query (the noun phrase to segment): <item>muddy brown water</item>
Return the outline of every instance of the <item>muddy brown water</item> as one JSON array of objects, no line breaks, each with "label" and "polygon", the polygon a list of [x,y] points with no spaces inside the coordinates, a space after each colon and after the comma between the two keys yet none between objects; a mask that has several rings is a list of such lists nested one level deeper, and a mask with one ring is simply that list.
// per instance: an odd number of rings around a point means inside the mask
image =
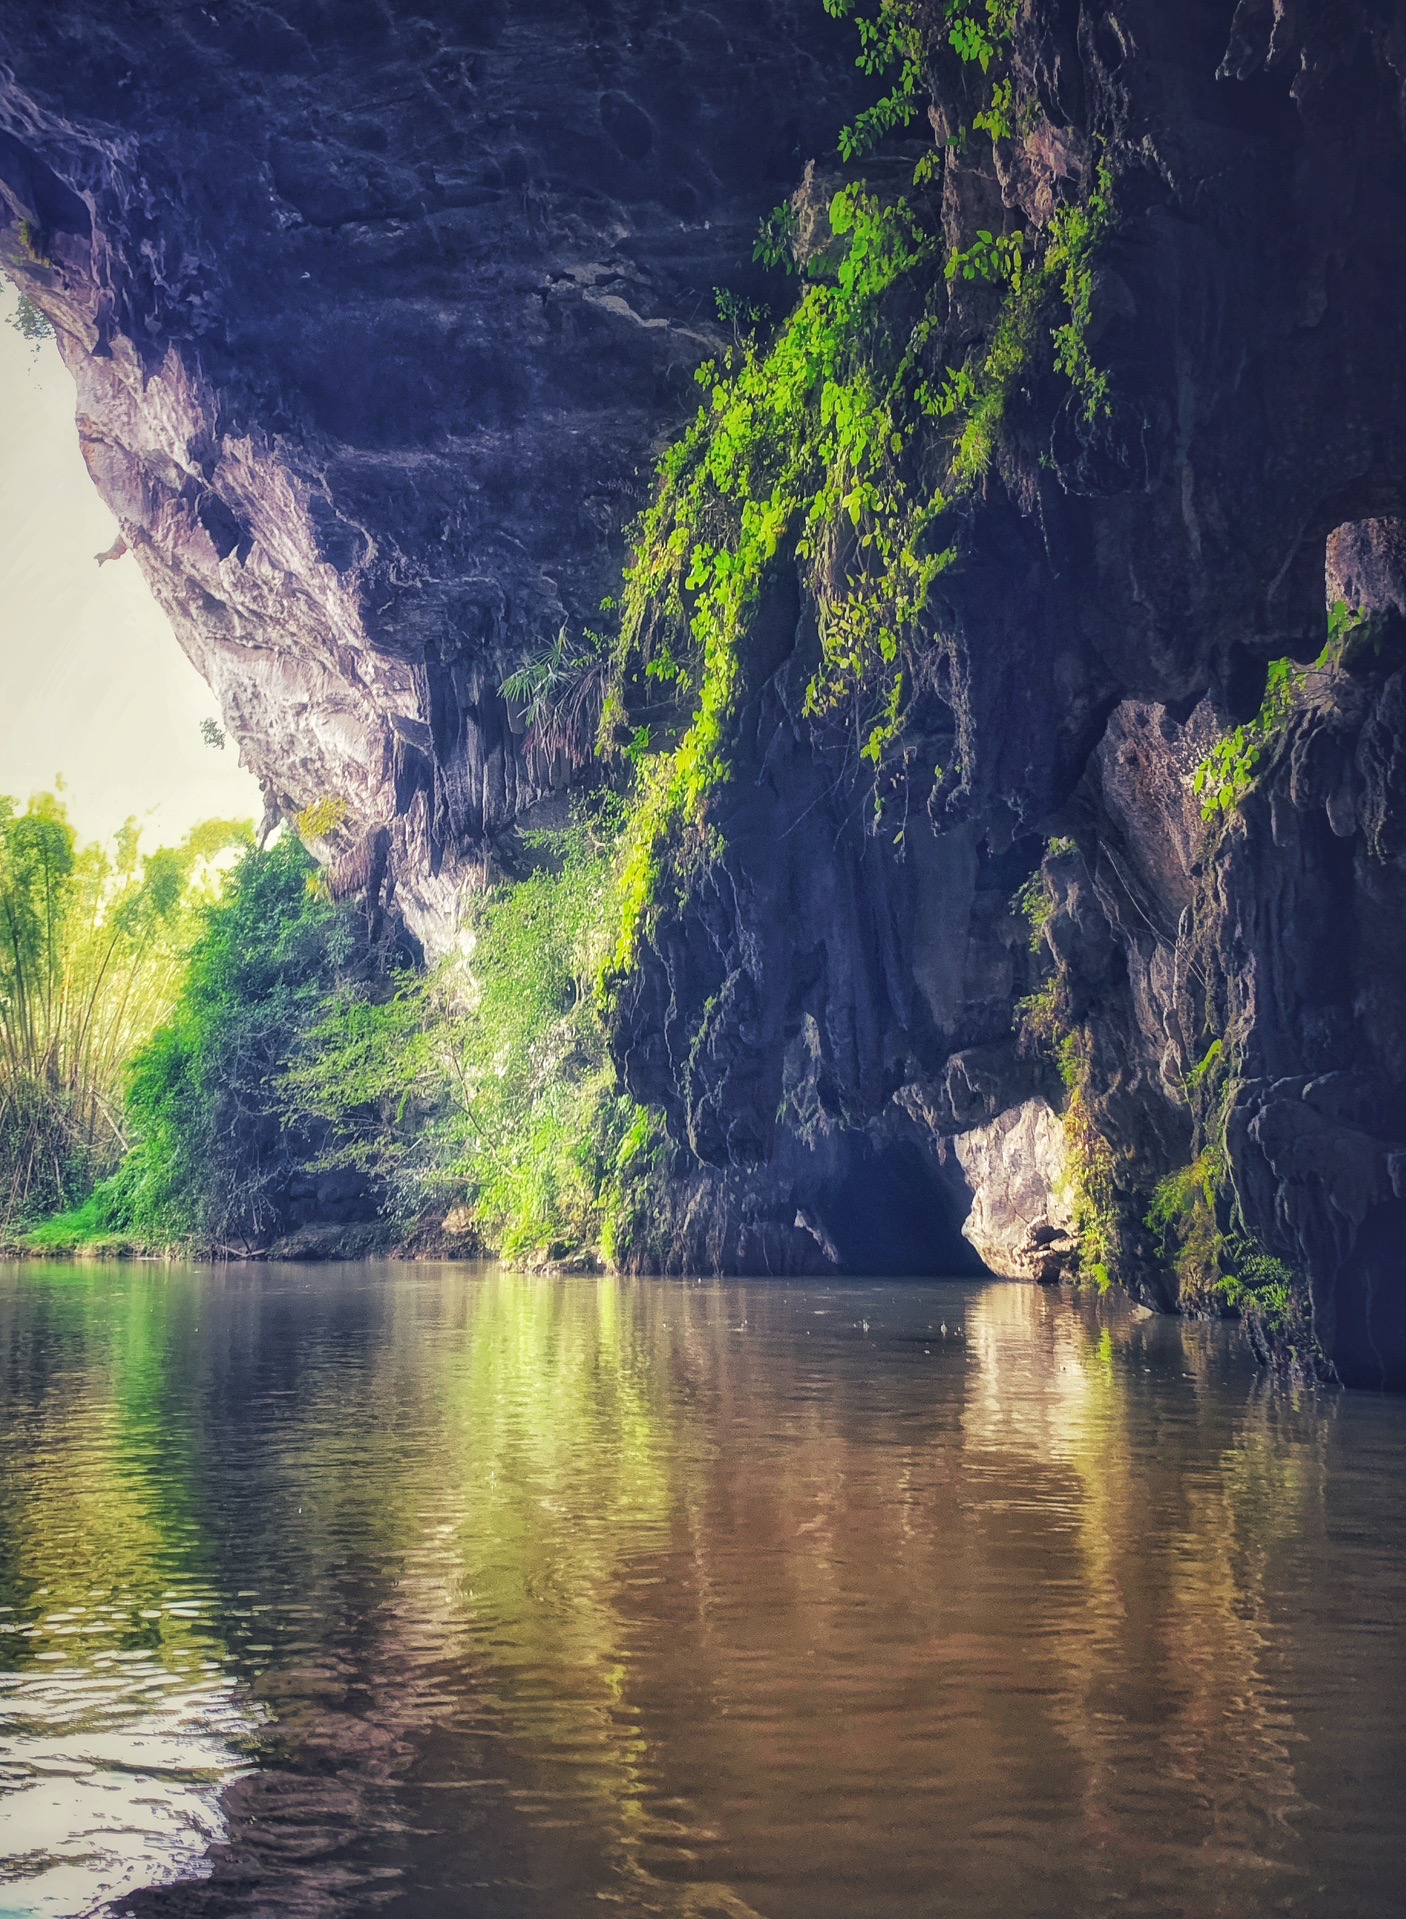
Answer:
[{"label": "muddy brown water", "polygon": [[1088,1915],[1400,1915],[1406,1904],[1406,1401],[1271,1389],[1229,1329],[1139,1318],[1127,1308],[1001,1283],[636,1281],[525,1277],[489,1267],[29,1267],[0,1269],[0,1915],[348,1915],[568,1919],[599,1912],[690,1919],[1084,1919]]}]

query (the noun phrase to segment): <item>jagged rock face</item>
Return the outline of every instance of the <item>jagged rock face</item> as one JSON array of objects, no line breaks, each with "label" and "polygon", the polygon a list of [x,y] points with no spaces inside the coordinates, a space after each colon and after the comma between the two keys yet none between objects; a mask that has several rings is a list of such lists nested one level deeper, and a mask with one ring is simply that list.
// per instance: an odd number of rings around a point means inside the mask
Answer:
[{"label": "jagged rock face", "polygon": [[[1220,1127],[1228,1185],[1221,1205],[1304,1285],[1309,1366],[1357,1385],[1406,1386],[1406,971],[1399,945],[1406,899],[1405,628],[1398,611],[1406,594],[1399,523],[1370,522],[1344,528],[1334,542],[1330,592],[1377,614],[1366,641],[1340,663],[1307,671],[1291,718],[1266,745],[1256,784],[1226,821],[1206,820],[1186,778],[1212,731],[1204,706],[1180,726],[1162,707],[1121,706],[1077,796],[1081,851],[1051,863],[1058,906],[1048,931],[1073,992],[1072,1012],[1093,1034],[1095,1101],[1107,1136],[1126,1147],[1127,1212],[1135,1223],[1147,1210],[1153,1172],[1181,1166]],[[1214,1099],[1197,1086],[1207,1062]]]},{"label": "jagged rock face", "polygon": [[[615,1049],[628,1086],[666,1114],[676,1156],[624,1256],[633,1264],[779,1271],[961,1269],[973,1238],[994,1266],[1049,1275],[1073,1227],[1047,1113],[1069,1097],[1015,1015],[1046,967],[1012,898],[1037,870],[1054,909],[1042,935],[1084,1053],[1083,1112],[1105,1143],[1121,1280],[1150,1304],[1196,1306],[1202,1295],[1145,1222],[1156,1185],[1205,1148],[1204,1065],[1218,1037],[1235,1070],[1216,1093],[1227,1207],[1260,1248],[1294,1270],[1311,1314],[1306,1362],[1348,1381],[1406,1386],[1406,1028],[1403,660],[1406,380],[1395,311],[1406,273],[1405,25],[1391,8],[1278,0],[1023,0],[1012,49],[1020,134],[947,154],[940,184],[948,238],[1044,225],[1059,194],[1109,167],[1119,218],[1092,285],[1089,343],[1113,383],[1110,421],[1018,410],[932,609],[932,651],[962,772],[958,789],[874,816],[803,712],[818,635],[804,592],[784,580],[756,626],[757,671],[712,821],[724,850],[660,918],[616,1005]],[[614,581],[647,456],[691,405],[690,370],[714,346],[710,287],[737,281],[759,215],[829,151],[854,88],[847,47],[813,0],[670,0],[651,7],[214,4],[158,19],[136,5],[0,3],[0,192],[34,247],[15,269],[64,332],[92,471],[278,807],[346,798],[327,845],[346,883],[384,890],[433,942],[452,930],[455,891],[501,832],[570,771],[526,754],[497,690],[507,668],[592,612]],[[1225,726],[1255,713],[1271,658],[1315,659],[1324,643],[1326,543],[1340,528],[1328,594],[1377,613],[1372,642],[1314,679],[1234,817],[1207,822],[1192,777]],[[994,291],[954,281],[945,346],[957,355],[992,322]],[[967,113],[955,63],[937,73],[931,119],[939,137]]]},{"label": "jagged rock face", "polygon": [[[623,995],[617,1045],[630,1085],[665,1107],[698,1161],[716,1166],[717,1207],[764,1205],[781,1231],[797,1141],[912,1141],[928,1174],[951,1167],[959,1134],[982,1134],[963,1163],[976,1195],[971,1228],[1001,1269],[1027,1270],[1016,1248],[1031,1148],[1013,1117],[1041,1093],[1014,1007],[1035,982],[1011,896],[1052,836],[1068,842],[1042,868],[1054,912],[1045,931],[1070,1028],[1079,1034],[1078,1124],[1096,1127],[1119,1279],[1162,1308],[1210,1303],[1147,1220],[1159,1183],[1207,1148],[1207,1055],[1220,1039],[1214,1137],[1224,1159],[1218,1221],[1293,1273],[1302,1325],[1257,1323],[1257,1337],[1301,1365],[1351,1382],[1406,1387],[1405,969],[1400,956],[1402,849],[1399,520],[1406,512],[1406,379],[1392,306],[1406,274],[1405,24],[1368,8],[1134,2],[1115,10],[1038,0],[1020,8],[1013,52],[1023,137],[946,159],[943,214],[953,248],[987,229],[1039,228],[1060,185],[1109,167],[1119,216],[1094,278],[1090,340],[1115,395],[1108,423],[1031,408],[1009,422],[1001,460],[969,514],[931,619],[964,777],[926,825],[918,790],[898,846],[887,829],[863,840],[854,793],[832,777],[797,696],[815,652],[804,604],[792,643],[740,726],[735,779],[717,813],[727,853],[661,921],[641,975]],[[1333,599],[1383,611],[1370,646],[1312,680],[1233,819],[1205,820],[1194,773],[1225,729],[1257,713],[1270,659],[1317,657]],[[953,285],[948,350],[990,325],[991,295]],[[940,134],[964,116],[940,77],[932,118]],[[940,1013],[923,981],[945,980]]]},{"label": "jagged rock face", "polygon": [[661,915],[644,962],[621,982],[615,1006],[615,1045],[627,1086],[639,1101],[662,1109],[685,1154],[684,1170],[651,1196],[648,1233],[627,1252],[631,1264],[685,1271],[704,1265],[774,1272],[831,1268],[881,1272],[982,1270],[960,1228],[971,1199],[950,1139],[1050,1087],[1048,1071],[1012,1038],[1012,1007],[1037,982],[1027,924],[1011,911],[1011,898],[1043,850],[1033,837],[996,851],[974,823],[937,836],[920,812],[908,820],[903,850],[869,830],[866,796],[816,748],[802,710],[818,644],[813,617],[790,607],[794,645],[747,707],[733,745],[735,776],[710,818],[722,850],[679,909]]},{"label": "jagged rock face", "polygon": [[857,85],[847,40],[808,0],[666,0],[648,6],[441,0],[217,0],[175,10],[71,0],[41,7],[0,0],[0,246],[36,302],[53,318],[79,385],[79,427],[91,472],[275,808],[291,813],[334,795],[346,805],[323,847],[351,883],[395,886],[400,910],[433,945],[448,937],[458,888],[504,829],[568,770],[525,751],[498,690],[505,674],[567,627],[578,633],[619,578],[623,525],[643,500],[652,454],[693,403],[692,368],[719,345],[713,288],[745,284],[758,217],[789,191],[808,157],[830,149]]}]

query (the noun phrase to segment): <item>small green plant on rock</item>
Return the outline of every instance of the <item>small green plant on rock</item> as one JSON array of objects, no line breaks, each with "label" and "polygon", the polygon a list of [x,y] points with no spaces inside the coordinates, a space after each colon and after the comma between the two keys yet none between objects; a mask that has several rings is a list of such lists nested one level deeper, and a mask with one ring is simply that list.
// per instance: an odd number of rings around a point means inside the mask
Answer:
[{"label": "small green plant on rock", "polygon": [[[840,133],[839,150],[846,161],[865,156],[888,134],[911,125],[923,107],[926,69],[935,44],[949,49],[965,64],[987,77],[1004,57],[1014,32],[1017,0],[938,0],[937,6],[917,4],[915,0],[880,0],[870,11],[857,0],[823,0],[832,17],[853,19],[861,45],[856,64],[868,75],[889,77],[889,89]],[[998,80],[993,86],[990,101],[973,121],[995,139],[1009,137],[1010,82]]]},{"label": "small green plant on rock", "polygon": [[753,259],[769,266],[781,268],[788,273],[800,271],[796,256],[796,245],[799,229],[799,214],[789,202],[782,202],[761,221],[753,251]]},{"label": "small green plant on rock", "polygon": [[1265,695],[1255,717],[1222,737],[1192,775],[1193,791],[1201,803],[1202,818],[1208,822],[1240,805],[1253,786],[1270,743],[1290,715],[1303,674],[1293,661],[1283,658],[1270,664]]},{"label": "small green plant on rock", "polygon": [[42,248],[38,231],[30,219],[26,218],[20,221],[18,232],[18,245],[21,258],[30,264],[46,268],[52,267],[53,262]]},{"label": "small green plant on rock", "polygon": [[[1055,905],[1042,871],[1038,869],[1019,890],[1013,902],[1014,909],[1027,921],[1029,929],[1029,945],[1032,953],[1039,954],[1044,944],[1046,931],[1054,915]],[[1021,1005],[1029,1007],[1031,1002],[1024,1001]]]},{"label": "small green plant on rock", "polygon": [[1307,1284],[1287,1262],[1271,1254],[1251,1238],[1243,1234],[1231,1242],[1221,1293],[1227,1305],[1241,1316],[1261,1359],[1320,1378],[1333,1376],[1315,1331],[1312,1298]]},{"label": "small green plant on rock", "polygon": [[1235,1270],[1222,1278],[1222,1295],[1230,1305],[1243,1314],[1253,1313],[1273,1332],[1283,1335],[1293,1331],[1301,1314],[1294,1272],[1284,1261],[1266,1253],[1251,1242],[1240,1241],[1236,1250]]},{"label": "small green plant on rock", "polygon": [[300,838],[305,841],[326,841],[344,825],[349,815],[347,801],[339,795],[326,795],[312,802],[294,816],[293,824]]},{"label": "small green plant on rock", "polygon": [[[44,340],[52,337],[53,327],[47,318],[22,289],[15,287],[16,300],[14,313],[6,317],[6,324],[23,339],[32,345],[36,353]],[[0,284],[6,284],[5,276],[0,275]]]},{"label": "small green plant on rock", "polygon": [[1121,1262],[1121,1241],[1115,1156],[1095,1117],[1091,1098],[1092,1062],[1087,1035],[1073,1031],[1061,1041],[1057,1057],[1066,1092],[1063,1120],[1072,1193],[1075,1232],[1079,1247],[1080,1271],[1091,1279],[1101,1294],[1109,1289]]},{"label": "small green plant on rock", "polygon": [[1327,643],[1310,668],[1285,657],[1269,663],[1265,693],[1255,717],[1222,736],[1192,775],[1192,791],[1201,802],[1202,818],[1209,823],[1238,809],[1254,787],[1272,749],[1282,737],[1312,674],[1323,674],[1340,665],[1354,638],[1371,627],[1370,617],[1339,600],[1329,611]]},{"label": "small green plant on rock", "polygon": [[1067,1158],[1067,1173],[1081,1270],[1102,1293],[1111,1285],[1121,1260],[1122,1233],[1119,1209],[1117,1159],[1097,1120],[1091,1096],[1093,1074],[1091,1044],[1087,1032],[1071,1023],[1065,983],[1056,970],[1037,991],[1017,1004],[1016,1027],[1023,1047],[1053,1057],[1064,1086],[1063,1127]]},{"label": "small green plant on rock", "polygon": [[530,744],[550,760],[559,756],[575,768],[591,760],[596,746],[609,646],[603,636],[591,628],[575,639],[564,623],[551,643],[502,680],[500,690],[517,725]]},{"label": "small green plant on rock", "polygon": [[1177,1276],[1179,1297],[1188,1304],[1210,1306],[1223,1299],[1223,1257],[1226,1242],[1217,1220],[1224,1165],[1216,1148],[1206,1148],[1190,1165],[1167,1176],[1157,1186],[1145,1221]]}]

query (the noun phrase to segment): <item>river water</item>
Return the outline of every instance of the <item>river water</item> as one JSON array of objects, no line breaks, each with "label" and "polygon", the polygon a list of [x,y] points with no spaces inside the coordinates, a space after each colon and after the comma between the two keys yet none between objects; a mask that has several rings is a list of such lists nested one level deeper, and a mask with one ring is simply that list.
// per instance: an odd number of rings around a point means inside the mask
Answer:
[{"label": "river water", "polygon": [[1401,1915],[1406,1897],[1406,1401],[1271,1390],[1232,1333],[1006,1284],[595,1281],[446,1266],[107,1268],[29,1265],[0,1272],[0,1915],[287,1915],[573,1919],[595,1912],[691,1919],[1088,1919],[1088,1915]]}]

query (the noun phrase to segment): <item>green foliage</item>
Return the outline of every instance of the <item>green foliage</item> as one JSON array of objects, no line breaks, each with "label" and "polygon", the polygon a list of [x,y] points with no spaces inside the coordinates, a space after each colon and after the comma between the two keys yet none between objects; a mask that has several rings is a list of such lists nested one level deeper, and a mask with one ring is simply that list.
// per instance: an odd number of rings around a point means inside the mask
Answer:
[{"label": "green foliage", "polygon": [[315,868],[297,840],[287,835],[265,850],[246,852],[217,901],[203,909],[180,993],[170,1017],[135,1055],[128,1072],[127,1117],[135,1142],[112,1179],[97,1191],[88,1214],[104,1229],[153,1246],[188,1240],[216,1248],[256,1246],[277,1223],[289,1180],[314,1156],[314,1141],[286,1114],[281,1079],[336,984],[359,962],[358,940],[351,912],[322,898],[307,884]]},{"label": "green foliage", "polygon": [[[1032,953],[1038,953],[1042,948],[1045,933],[1054,914],[1054,902],[1041,870],[1037,870],[1018,891],[1013,902],[1014,908],[1027,922],[1030,928],[1029,943]],[[1031,1018],[1039,1017],[1032,1009]]]},{"label": "green foliage", "polygon": [[1209,1084],[1215,1075],[1222,1071],[1227,1063],[1227,1054],[1224,1039],[1217,1038],[1212,1041],[1204,1055],[1186,1075],[1183,1085],[1188,1095],[1196,1094]]},{"label": "green foliage", "polygon": [[1053,329],[1054,362],[1081,400],[1085,420],[1091,424],[1111,411],[1108,375],[1093,362],[1088,340],[1092,311],[1094,253],[1113,217],[1111,171],[1100,165],[1094,191],[1086,200],[1065,205],[1052,218],[1041,270],[1047,289],[1057,287],[1069,318]]},{"label": "green foliage", "polygon": [[1115,218],[1111,172],[1101,165],[1087,199],[1057,208],[1034,250],[1024,234],[985,238],[983,233],[948,272],[1007,283],[1009,291],[986,350],[946,373],[940,386],[922,392],[920,402],[933,420],[950,422],[955,442],[950,481],[955,491],[967,491],[979,484],[992,465],[1016,390],[1029,381],[1048,349],[1054,369],[1072,387],[1082,418],[1091,425],[1112,412],[1107,373],[1095,365],[1088,343],[1095,254]]},{"label": "green foliage", "polygon": [[17,1243],[26,1251],[57,1257],[85,1256],[102,1258],[119,1257],[166,1250],[166,1241],[152,1241],[128,1229],[111,1180],[100,1182],[81,1204],[29,1226]]},{"label": "green foliage", "polygon": [[1341,663],[1351,643],[1371,626],[1370,617],[1340,601],[1329,610],[1327,642],[1312,667],[1301,666],[1288,657],[1271,662],[1268,669],[1266,689],[1256,716],[1224,735],[1194,772],[1192,782],[1205,821],[1210,822],[1237,809],[1252,790],[1273,747],[1281,739],[1312,675],[1330,672]]},{"label": "green foliage", "polygon": [[1194,1161],[1159,1182],[1146,1221],[1176,1271],[1180,1297],[1187,1305],[1237,1313],[1249,1323],[1252,1337],[1283,1355],[1316,1366],[1321,1360],[1312,1325],[1312,1309],[1306,1290],[1286,1263],[1271,1255],[1245,1231],[1229,1178],[1226,1127],[1237,1087],[1236,1047],[1218,1036],[1183,1081],[1196,1115],[1196,1134],[1200,1148]]},{"label": "green foliage", "polygon": [[382,1179],[406,1222],[456,1206],[467,1209],[483,1242],[510,1259],[571,1257],[607,1245],[623,1179],[641,1146],[642,1115],[618,1093],[592,988],[611,915],[618,808],[580,810],[570,828],[531,836],[540,865],[525,878],[496,888],[473,912],[471,958],[447,962],[430,976],[400,975],[390,992],[351,984],[332,997],[282,1081],[292,1111],[331,1129],[323,1165],[353,1165]]},{"label": "green foliage", "polygon": [[1145,1223],[1161,1243],[1163,1253],[1176,1270],[1180,1298],[1189,1304],[1205,1304],[1223,1298],[1222,1260],[1226,1243],[1218,1221],[1219,1197],[1224,1178],[1224,1162],[1218,1143],[1208,1147],[1188,1166],[1164,1178],[1155,1190]]},{"label": "green foliage", "polygon": [[472,958],[385,976],[370,959],[354,915],[308,884],[316,869],[295,837],[246,854],[215,901],[206,903],[186,926],[189,954],[168,1015],[127,1063],[123,1125],[132,1143],[115,1171],[77,1205],[33,1228],[24,1243],[45,1252],[156,1250],[178,1245],[230,1250],[257,1247],[281,1224],[293,1181],[349,1168],[369,1180],[408,1233],[457,1206],[472,1216],[480,1241],[511,1258],[608,1252],[656,1146],[653,1123],[617,1093],[593,986],[611,913],[619,805],[600,803],[565,831],[532,836],[535,871],[484,896],[471,915]]},{"label": "green foliage", "polygon": [[129,1059],[171,1009],[184,968],[184,948],[194,917],[212,887],[210,858],[248,835],[248,827],[216,821],[194,830],[180,846],[141,854],[136,827],[129,823],[111,847],[80,843],[60,801],[42,794],[21,813],[13,800],[0,799],[0,1224],[12,1229],[82,1198],[96,1178],[111,1170],[125,1142],[121,1079]]},{"label": "green foliage", "polygon": [[502,681],[500,689],[516,724],[527,735],[529,743],[550,759],[559,755],[572,765],[583,765],[593,756],[606,670],[606,642],[600,634],[588,628],[578,641],[572,639],[564,623],[549,646],[529,659]]},{"label": "green foliage", "polygon": [[[1015,0],[940,0],[937,6],[919,4],[917,0],[879,0],[870,12],[856,0],[823,0],[832,17],[853,19],[861,43],[856,63],[865,74],[890,78],[888,90],[839,134],[839,150],[845,161],[867,156],[888,133],[910,126],[921,110],[925,88],[925,69],[935,42],[946,45],[964,63],[987,75],[1004,53],[1013,35],[1016,11]],[[997,82],[989,105],[975,120],[996,138],[1009,137],[1010,83]]]},{"label": "green foliage", "polygon": [[1193,773],[1193,791],[1201,802],[1202,818],[1209,821],[1238,807],[1253,786],[1265,754],[1291,714],[1304,671],[1287,658],[1270,664],[1265,695],[1254,718],[1223,736]]},{"label": "green foliage", "polygon": [[1252,1242],[1242,1239],[1235,1248],[1235,1269],[1221,1279],[1221,1293],[1227,1304],[1243,1315],[1255,1317],[1270,1332],[1291,1342],[1302,1329],[1304,1310],[1299,1287],[1292,1269],[1283,1261],[1266,1253]]},{"label": "green foliage", "polygon": [[827,12],[837,18],[852,18],[861,43],[856,63],[866,75],[894,75],[887,91],[839,134],[840,155],[847,161],[867,154],[892,130],[910,125],[920,110],[926,35],[916,8],[904,0],[880,0],[872,13],[861,10],[857,0],[823,0]]},{"label": "green foliage", "polygon": [[294,816],[293,823],[295,830],[304,841],[326,841],[344,825],[349,811],[345,798],[337,795],[325,795],[310,804]]},{"label": "green foliage", "polygon": [[790,273],[798,271],[795,248],[799,225],[799,218],[794,206],[784,201],[762,220],[753,251],[753,260],[774,267],[779,267]]},{"label": "green foliage", "polygon": [[222,750],[226,743],[226,733],[215,719],[207,717],[200,722],[200,734],[203,741],[207,746],[215,750]]},{"label": "green foliage", "polygon": [[1066,1101],[1063,1119],[1073,1197],[1074,1227],[1079,1246],[1081,1271],[1091,1277],[1100,1292],[1107,1292],[1120,1265],[1121,1235],[1114,1154],[1097,1123],[1089,1096],[1090,1074],[1087,1050],[1077,1036],[1070,1036],[1061,1051],[1061,1067],[1066,1083]]},{"label": "green foliage", "polygon": [[[678,882],[717,850],[708,802],[728,775],[732,723],[748,688],[747,635],[780,568],[796,563],[817,611],[822,656],[805,695],[806,714],[846,742],[851,766],[875,780],[901,750],[934,583],[955,558],[956,508],[987,480],[1016,394],[1053,375],[1071,388],[1089,424],[1111,410],[1108,382],[1088,349],[1094,254],[1114,216],[1111,173],[1101,166],[1085,199],[1060,206],[1038,234],[981,232],[946,261],[937,208],[922,199],[882,202],[861,183],[840,190],[829,209],[838,248],[812,258],[798,304],[766,344],[740,333],[733,351],[698,372],[706,396],[691,425],[660,462],[655,498],[635,528],[612,681],[603,699],[600,738],[607,754],[627,748],[640,773],[640,800],[622,874],[622,926],[610,963],[627,971],[670,871]],[[891,92],[847,131],[841,150],[853,159],[918,111],[928,62],[945,49],[991,85],[987,113],[996,129],[1014,112],[1012,79],[997,69],[1013,36],[1015,9],[1007,0],[943,0],[935,7],[902,0],[825,0],[830,12],[856,22],[861,69],[892,78]],[[958,366],[939,361],[949,281],[987,281],[1003,296],[989,333]],[[784,265],[794,258],[795,210],[782,206],[764,224],[756,255]],[[656,712],[665,689],[674,702],[669,722],[641,732],[637,704]]]},{"label": "green foliage", "polygon": [[[53,329],[47,318],[22,289],[15,287],[16,300],[14,313],[6,316],[5,323],[22,338],[34,346],[36,353],[43,340],[52,337]],[[5,284],[5,276],[0,273],[0,285]]]},{"label": "green foliage", "polygon": [[[1081,1272],[1091,1278],[1100,1292],[1108,1290],[1122,1260],[1122,1243],[1116,1158],[1098,1123],[1091,1097],[1092,1059],[1088,1032],[1072,1023],[1064,979],[1057,969],[1037,991],[1016,1004],[1015,1023],[1023,1047],[1052,1056],[1065,1090],[1062,1120],[1067,1159],[1067,1177]],[[1038,873],[1017,898],[1017,904],[1040,921],[1040,929],[1032,934],[1032,946],[1038,948],[1050,916],[1048,896]]]},{"label": "green foliage", "polygon": [[946,277],[950,280],[960,277],[968,281],[979,279],[994,283],[1008,283],[1018,291],[1022,282],[1027,236],[1020,230],[998,235],[987,229],[980,229],[970,247],[949,253],[945,267]]},{"label": "green foliage", "polygon": [[973,129],[986,132],[993,142],[1012,138],[1014,133],[1013,114],[1014,89],[1012,81],[1008,78],[996,82],[992,89],[990,104],[973,115]]},{"label": "green foliage", "polygon": [[540,842],[554,862],[485,903],[471,966],[479,1000],[462,1022],[458,1068],[466,1094],[468,1130],[461,1166],[470,1203],[485,1236],[510,1258],[541,1251],[557,1257],[598,1244],[609,1205],[614,1162],[636,1116],[632,1103],[618,1097],[591,985],[601,960],[600,944],[612,888],[613,846],[582,816],[572,829]]},{"label": "green foliage", "polygon": [[751,342],[769,316],[769,310],[763,305],[738,294],[727,288],[715,288],[714,294],[717,317],[732,330],[734,346],[739,347],[745,342]]},{"label": "green foliage", "polygon": [[[1045,1049],[1056,1050],[1064,1030],[1067,1010],[1061,978],[1056,972],[1040,988],[1017,1002],[1014,1011],[1016,1029],[1024,1045],[1030,1050]],[[1037,944],[1032,939],[1032,950]]]},{"label": "green foliage", "polygon": [[[647,771],[625,882],[626,929],[616,959],[625,960],[655,887],[661,843],[680,828],[703,832],[707,797],[725,774],[728,727],[743,689],[742,651],[748,626],[783,545],[802,559],[821,591],[823,659],[807,695],[807,709],[817,715],[853,705],[863,754],[876,760],[896,728],[903,695],[898,636],[910,629],[946,556],[933,550],[927,534],[946,502],[924,497],[904,479],[900,465],[911,433],[912,341],[895,336],[883,313],[885,296],[935,252],[936,239],[905,203],[887,210],[858,188],[836,196],[830,219],[848,247],[833,284],[811,285],[767,351],[750,342],[699,374],[708,396],[688,431],[661,463],[658,494],[636,531],[636,553],[626,577],[618,663],[695,698],[693,715],[674,751],[658,755]],[[617,687],[602,720],[607,745],[624,716]],[[836,548],[855,542],[858,562],[842,579]]]}]

